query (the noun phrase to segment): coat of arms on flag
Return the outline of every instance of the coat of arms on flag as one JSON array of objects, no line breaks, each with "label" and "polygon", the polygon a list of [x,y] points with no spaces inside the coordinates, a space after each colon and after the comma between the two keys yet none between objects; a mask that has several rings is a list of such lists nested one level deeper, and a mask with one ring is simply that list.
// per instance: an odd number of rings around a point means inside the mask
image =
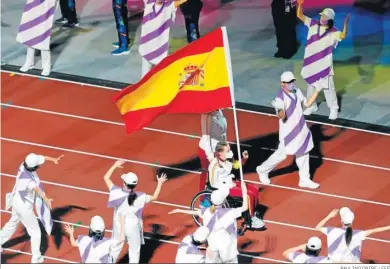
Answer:
[{"label": "coat of arms on flag", "polygon": [[179,88],[181,88],[185,86],[199,86],[203,87],[204,85],[204,70],[203,66],[199,66],[191,64],[187,64],[189,65],[185,66],[182,73],[179,73],[180,78],[179,83]]}]

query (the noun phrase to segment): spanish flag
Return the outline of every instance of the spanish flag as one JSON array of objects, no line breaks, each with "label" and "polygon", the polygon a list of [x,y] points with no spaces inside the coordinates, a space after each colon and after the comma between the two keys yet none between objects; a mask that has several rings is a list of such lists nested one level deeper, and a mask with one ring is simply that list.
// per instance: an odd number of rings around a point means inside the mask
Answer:
[{"label": "spanish flag", "polygon": [[199,39],[165,58],[137,83],[122,89],[113,99],[121,114],[125,123],[127,135],[141,129],[149,124],[157,117],[162,114],[187,113],[207,113],[216,110],[233,106],[233,96],[230,85],[231,75],[231,68],[230,55],[226,31],[224,27],[216,30]]}]

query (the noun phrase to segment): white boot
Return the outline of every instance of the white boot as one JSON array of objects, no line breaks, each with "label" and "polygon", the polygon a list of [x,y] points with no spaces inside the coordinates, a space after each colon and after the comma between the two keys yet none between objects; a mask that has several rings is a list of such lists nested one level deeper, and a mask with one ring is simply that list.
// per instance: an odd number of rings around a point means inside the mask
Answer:
[{"label": "white boot", "polygon": [[269,175],[261,171],[261,167],[259,165],[256,169],[256,173],[257,172],[261,183],[267,185],[271,183],[271,181],[268,176]]},{"label": "white boot", "polygon": [[310,115],[315,112],[318,111],[318,106],[314,104],[310,107],[305,109],[303,113],[303,114],[307,116]]},{"label": "white boot", "polygon": [[26,72],[34,68],[34,61],[35,53],[35,49],[28,47],[27,50],[26,59],[24,64],[20,69],[21,72]]},{"label": "white boot", "polygon": [[39,256],[38,258],[33,257],[31,263],[34,264],[39,264],[44,262],[44,258],[43,256]]},{"label": "white boot", "polygon": [[329,119],[332,120],[336,120],[338,117],[338,109],[331,109],[330,112]]},{"label": "white boot", "polygon": [[306,180],[304,181],[299,181],[299,187],[303,188],[316,189],[320,187],[320,184],[314,182],[310,180]]}]

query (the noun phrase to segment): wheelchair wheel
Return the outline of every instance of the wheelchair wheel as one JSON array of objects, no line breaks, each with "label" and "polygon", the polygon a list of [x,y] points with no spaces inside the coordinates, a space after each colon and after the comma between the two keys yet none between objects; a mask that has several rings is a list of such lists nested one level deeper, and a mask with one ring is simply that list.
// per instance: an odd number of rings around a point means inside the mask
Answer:
[{"label": "wheelchair wheel", "polygon": [[[203,190],[195,195],[191,202],[190,210],[194,211],[198,209],[211,207],[211,198],[210,198],[212,191],[208,190]],[[198,227],[202,226],[202,224],[201,219],[197,216],[192,216],[195,223]],[[230,208],[229,203],[225,200],[224,204],[221,206],[224,208]]]}]

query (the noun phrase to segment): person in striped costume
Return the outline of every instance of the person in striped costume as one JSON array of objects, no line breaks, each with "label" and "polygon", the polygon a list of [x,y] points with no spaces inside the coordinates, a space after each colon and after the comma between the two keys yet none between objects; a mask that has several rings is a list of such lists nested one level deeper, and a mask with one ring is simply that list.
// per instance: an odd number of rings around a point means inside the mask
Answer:
[{"label": "person in striped costume", "polygon": [[138,178],[136,174],[130,172],[121,176],[122,182],[122,186],[115,185],[111,179],[113,172],[119,168],[123,168],[124,160],[117,160],[114,164],[107,172],[104,177],[106,185],[110,192],[107,208],[114,208],[113,225],[113,237],[119,240],[120,236],[120,223],[119,218],[122,214],[125,218],[125,234],[129,247],[129,263],[139,263],[141,245],[145,244],[143,234],[143,212],[145,205],[158,199],[163,183],[167,181],[167,177],[164,173],[160,176],[156,176],[158,184],[152,196],[142,192],[134,191],[138,183]]},{"label": "person in striped costume", "polygon": [[34,68],[34,63],[35,49],[40,50],[42,61],[42,76],[48,76],[51,71],[50,39],[53,25],[54,15],[58,2],[57,0],[27,0],[17,34],[16,41],[27,46],[27,56],[24,64],[20,69],[21,72],[26,72]]},{"label": "person in striped costume", "polygon": [[279,118],[279,145],[277,150],[262,164],[256,168],[260,181],[264,184],[270,184],[270,180],[268,174],[278,165],[290,155],[295,156],[295,160],[299,170],[299,186],[307,188],[316,189],[320,185],[310,180],[309,153],[313,146],[312,134],[306,123],[303,113],[303,109],[311,106],[315,101],[321,89],[318,88],[308,100],[303,95],[301,91],[295,87],[295,77],[292,72],[284,72],[281,76],[281,88],[272,104],[276,110]]},{"label": "person in striped costume", "polygon": [[104,237],[105,231],[105,224],[103,218],[99,216],[92,217],[90,224],[89,232],[87,236],[83,235],[78,236],[77,240],[75,239],[74,234],[74,226],[65,225],[65,229],[66,233],[68,233],[71,245],[74,247],[78,247],[81,258],[81,263],[87,263],[104,264],[108,263],[110,264],[115,263],[118,258],[123,247],[125,238],[124,223],[124,217],[122,214],[120,217],[120,224],[121,228],[120,233],[120,240],[116,240],[114,237],[110,239]]},{"label": "person in striped costume", "polygon": [[201,226],[192,234],[185,236],[178,248],[175,260],[175,263],[190,263],[194,264],[201,263],[205,263],[205,256],[199,248],[203,244],[205,243],[210,233],[209,229],[205,226]]},{"label": "person in striped costume", "polygon": [[[333,52],[339,42],[346,38],[347,30],[347,26],[349,19],[349,14],[344,21],[344,28],[341,33],[334,25],[335,12],[329,8],[325,9],[320,13],[321,17],[319,21],[308,17],[303,14],[302,7],[304,0],[298,0],[297,16],[308,28],[307,42],[306,44],[303,63],[301,74],[308,85],[307,94],[307,98],[312,95],[315,89],[324,89],[325,98],[330,111],[329,120],[337,120],[339,107],[334,83],[333,56]],[[317,104],[315,102],[312,106],[305,110],[304,114],[309,115],[318,110]]]},{"label": "person in striped costume", "polygon": [[203,219],[203,225],[207,227],[210,231],[210,234],[207,239],[208,245],[206,253],[206,263],[238,263],[237,257],[238,253],[237,246],[237,218],[241,217],[242,213],[248,210],[248,201],[247,190],[245,182],[241,179],[241,186],[243,201],[242,206],[237,208],[223,208],[222,206],[229,194],[229,188],[221,188],[212,192],[211,199],[212,206],[208,208],[197,209],[193,211],[189,210],[175,209],[169,212],[168,214],[182,213],[197,216]]},{"label": "person in striped costume", "polygon": [[311,237],[306,244],[291,248],[284,251],[283,256],[287,259],[294,263],[306,264],[323,263],[331,263],[327,256],[319,256],[322,247],[322,243],[320,238],[316,237]]},{"label": "person in striped costume", "polygon": [[146,75],[152,67],[152,66],[157,64],[168,55],[169,47],[169,36],[170,28],[175,20],[177,7],[188,0],[144,0],[145,6],[143,18],[142,22],[139,52],[142,58],[142,77]]},{"label": "person in striped costume", "polygon": [[22,223],[25,227],[29,236],[30,236],[32,257],[31,263],[41,263],[45,260],[40,251],[41,239],[41,230],[36,216],[33,211],[34,203],[39,220],[40,220],[48,234],[50,234],[53,224],[50,211],[52,207],[52,199],[48,198],[44,191],[37,173],[38,168],[47,161],[51,161],[57,165],[62,156],[54,158],[43,156],[32,153],[27,155],[23,163],[20,167],[12,193],[6,194],[6,210],[12,208],[12,216],[0,232],[0,250],[2,250],[1,246],[11,238],[16,231],[19,224]]},{"label": "person in striped costume", "polygon": [[[364,231],[362,230],[354,230],[352,227],[355,215],[347,206],[340,209],[335,209],[329,213],[327,217],[320,221],[316,227],[317,230],[323,233],[327,236],[328,252],[329,259],[334,263],[361,263],[361,250],[363,242],[366,238],[376,233],[382,232],[390,230],[390,226],[382,227]],[[342,225],[342,228],[332,227],[325,227],[325,224],[331,219],[337,216],[339,212]]]}]

